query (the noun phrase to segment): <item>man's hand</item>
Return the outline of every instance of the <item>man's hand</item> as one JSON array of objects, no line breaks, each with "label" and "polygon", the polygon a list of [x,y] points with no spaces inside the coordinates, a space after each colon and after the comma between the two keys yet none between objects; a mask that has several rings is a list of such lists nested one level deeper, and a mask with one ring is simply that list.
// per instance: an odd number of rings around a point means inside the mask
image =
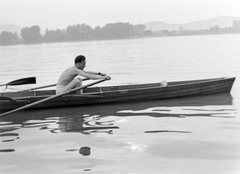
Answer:
[{"label": "man's hand", "polygon": [[111,77],[109,76],[105,76],[106,81],[107,80],[111,80]]},{"label": "man's hand", "polygon": [[98,75],[105,76],[107,75],[104,73],[100,73],[99,71]]}]

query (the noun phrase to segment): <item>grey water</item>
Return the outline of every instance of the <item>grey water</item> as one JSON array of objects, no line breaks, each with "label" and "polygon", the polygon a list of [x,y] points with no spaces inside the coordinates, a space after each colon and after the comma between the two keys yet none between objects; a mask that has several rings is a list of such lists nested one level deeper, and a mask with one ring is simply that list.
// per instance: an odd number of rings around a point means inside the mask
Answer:
[{"label": "grey water", "polygon": [[240,170],[240,96],[239,92],[240,86],[240,51],[239,47],[240,39],[240,34],[166,37],[80,42],[6,46],[0,48],[0,85],[16,79],[33,76],[37,78],[37,85],[18,86],[0,89],[2,91],[10,90],[15,91],[31,87],[56,83],[59,75],[67,67],[73,65],[74,58],[80,54],[85,55],[87,59],[87,70],[99,71],[110,75],[113,79],[98,85],[116,85],[158,82],[162,80],[171,81],[192,80],[219,77],[237,77],[230,93],[170,100],[106,105],[25,111],[13,114],[0,119],[0,173],[112,173],[181,173],[185,174],[200,173],[227,173],[238,174]]}]

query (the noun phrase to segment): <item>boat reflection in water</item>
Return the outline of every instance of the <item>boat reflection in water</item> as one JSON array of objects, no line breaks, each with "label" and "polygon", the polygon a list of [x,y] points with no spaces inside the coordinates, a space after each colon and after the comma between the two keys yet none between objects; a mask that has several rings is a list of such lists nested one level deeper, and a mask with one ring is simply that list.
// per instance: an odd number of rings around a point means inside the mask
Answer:
[{"label": "boat reflection in water", "polygon": [[[222,93],[222,94],[193,97],[188,97],[176,99],[158,100],[143,102],[110,104],[104,104],[91,106],[81,107],[58,108],[54,109],[36,109],[17,112],[6,117],[1,118],[1,121],[6,122],[10,125],[22,125],[19,127],[11,127],[12,130],[32,126],[41,126],[40,130],[49,129],[52,133],[63,132],[77,132],[85,134],[97,133],[98,132],[112,133],[112,129],[118,129],[119,127],[115,125],[113,117],[109,118],[108,116],[123,117],[141,116],[158,117],[173,117],[180,118],[197,116],[206,117],[232,117],[232,114],[228,112],[235,110],[232,105],[232,96],[228,93]],[[59,128],[52,128],[46,125],[50,125],[53,123],[57,124]],[[8,131],[10,129],[4,130],[4,128],[0,131]]]},{"label": "boat reflection in water", "polygon": [[97,115],[92,115],[92,116],[83,114],[85,115],[75,116],[71,116],[59,117],[59,121],[56,122],[57,125],[58,123],[58,128],[50,130],[53,133],[57,133],[58,131],[67,133],[68,132],[77,132],[85,134],[90,134],[95,132],[102,133],[104,132],[107,133],[111,134],[112,133],[112,129],[116,129],[120,128],[116,126],[111,126],[115,124],[114,123],[113,121],[102,121],[99,117],[101,116]]}]

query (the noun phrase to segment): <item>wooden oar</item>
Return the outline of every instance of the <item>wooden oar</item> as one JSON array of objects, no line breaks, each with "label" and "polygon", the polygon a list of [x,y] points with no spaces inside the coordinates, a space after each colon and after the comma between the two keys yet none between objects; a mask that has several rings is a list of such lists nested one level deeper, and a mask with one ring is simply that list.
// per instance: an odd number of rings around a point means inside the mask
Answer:
[{"label": "wooden oar", "polygon": [[88,87],[102,82],[107,80],[108,79],[103,79],[83,86],[73,89],[62,94],[53,95],[53,96],[46,98],[30,104],[26,105],[10,111],[6,112],[2,114],[0,114],[0,117],[2,117],[18,111],[31,107],[44,102],[60,97],[74,92],[77,91],[81,90]]},{"label": "wooden oar", "polygon": [[36,77],[27,77],[29,78],[24,78],[12,81],[6,84],[4,84],[0,85],[1,86],[6,86],[21,85],[32,84],[36,84]]},{"label": "wooden oar", "polygon": [[[53,87],[57,85],[58,84],[50,84],[52,85],[47,85],[33,88],[27,89],[26,90],[29,91],[40,89],[51,87]],[[24,90],[24,91],[25,91],[25,90]]]},{"label": "wooden oar", "polygon": [[[33,88],[27,89],[26,90],[29,91],[40,89],[51,87],[53,87],[57,85],[58,84],[50,84],[52,85],[47,85]],[[83,80],[82,78],[82,81],[89,80],[88,78],[84,78]],[[25,90],[24,90],[24,91],[25,91]]]}]

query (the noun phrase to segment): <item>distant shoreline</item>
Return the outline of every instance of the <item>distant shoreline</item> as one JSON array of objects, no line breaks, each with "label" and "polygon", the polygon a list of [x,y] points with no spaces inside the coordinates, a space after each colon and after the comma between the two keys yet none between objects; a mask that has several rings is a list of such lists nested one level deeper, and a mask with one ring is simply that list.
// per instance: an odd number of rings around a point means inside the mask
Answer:
[{"label": "distant shoreline", "polygon": [[[222,24],[216,25],[217,22],[220,23],[225,20],[225,27],[226,25],[226,20],[228,25],[232,22],[230,17],[220,17],[214,19],[206,20],[204,24],[203,21],[200,22],[191,23],[192,28],[194,24],[200,28],[206,26],[212,26],[206,29],[186,29],[190,24],[184,25],[177,24],[175,25],[171,24],[167,24],[163,22],[152,22],[152,28],[155,24],[155,30],[154,29],[148,29],[151,28],[150,23],[144,24],[133,25],[127,22],[128,23],[117,22],[119,23],[109,23],[102,27],[97,27],[93,28],[85,23],[81,24],[71,25],[64,29],[50,30],[46,29],[44,34],[39,26],[35,26],[27,27],[21,29],[19,34],[15,31],[16,32],[6,31],[2,31],[0,34],[0,46],[16,45],[23,44],[34,44],[49,43],[70,42],[93,41],[112,40],[129,39],[156,37],[183,36],[202,35],[236,34],[240,34],[240,20],[233,20],[231,26],[221,28]],[[163,29],[165,27],[173,28],[176,30]],[[163,30],[156,30],[159,26]],[[202,23],[201,27],[199,23]],[[11,25],[15,27],[17,26]]]}]

